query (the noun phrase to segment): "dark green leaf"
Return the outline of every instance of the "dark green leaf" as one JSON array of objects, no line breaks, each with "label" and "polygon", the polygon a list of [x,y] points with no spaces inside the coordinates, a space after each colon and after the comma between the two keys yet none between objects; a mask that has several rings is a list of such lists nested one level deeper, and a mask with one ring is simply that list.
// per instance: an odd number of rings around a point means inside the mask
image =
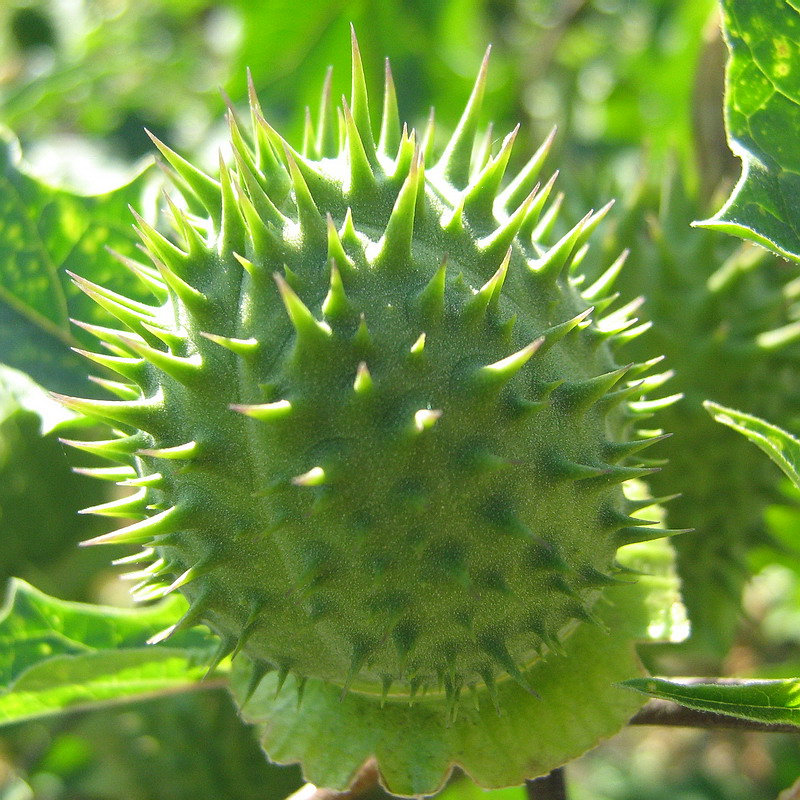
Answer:
[{"label": "dark green leaf", "polygon": [[67,348],[75,343],[68,318],[105,322],[105,316],[98,317],[98,307],[73,286],[65,270],[71,270],[97,283],[114,285],[115,290],[137,296],[143,293],[135,277],[118,263],[105,248],[110,246],[132,256],[135,240],[128,204],[138,204],[150,170],[143,171],[127,184],[103,195],[83,196],[49,186],[24,171],[17,142],[8,133],[0,131],[0,361],[26,372],[47,388],[70,392],[82,384],[86,366]]},{"label": "dark green leaf", "polygon": [[800,679],[745,681],[739,684],[683,683],[657,678],[636,678],[624,681],[619,685],[659,698],[669,700],[696,710],[723,714],[756,722],[789,724],[800,726]]},{"label": "dark green leaf", "polygon": [[756,417],[707,401],[703,404],[715,420],[741,433],[765,452],[786,474],[796,486],[800,487],[800,441],[784,430]]},{"label": "dark green leaf", "polygon": [[730,49],[726,93],[726,118],[729,142],[732,149],[742,160],[742,175],[729,200],[715,216],[698,224],[755,241],[790,259],[800,261],[800,78],[800,11],[793,0],[760,3],[749,0],[723,0],[724,27]]}]

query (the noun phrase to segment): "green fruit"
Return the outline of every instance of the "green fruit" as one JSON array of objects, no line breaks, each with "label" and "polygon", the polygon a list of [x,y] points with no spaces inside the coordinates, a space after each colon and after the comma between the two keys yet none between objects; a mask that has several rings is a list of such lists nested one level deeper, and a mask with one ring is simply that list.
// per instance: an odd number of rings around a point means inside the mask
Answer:
[{"label": "green fruit", "polygon": [[661,379],[643,377],[658,359],[619,367],[611,351],[630,337],[615,330],[625,313],[601,316],[611,275],[580,291],[576,271],[588,239],[609,208],[588,215],[552,246],[543,246],[550,186],[536,184],[546,146],[501,190],[516,131],[506,138],[497,154],[473,155],[487,62],[455,132],[438,159],[432,156],[430,130],[421,142],[398,123],[394,90],[388,75],[380,137],[375,145],[360,60],[354,43],[353,93],[336,130],[330,104],[324,104],[319,131],[296,153],[264,120],[253,96],[251,142],[230,116],[234,166],[221,163],[218,183],[158,142],[189,210],[170,204],[180,247],[138,218],[140,234],[153,265],[128,263],[153,289],[157,303],[144,305],[77,278],[78,284],[128,329],[90,328],[112,353],[86,355],[123,376],[115,402],[63,399],[67,406],[114,423],[121,435],[106,442],[77,445],[123,463],[105,474],[138,491],[95,512],[140,520],[88,543],[141,543],[146,566],[135,596],[148,600],[179,589],[192,604],[177,628],[204,622],[221,637],[220,658],[243,651],[254,664],[246,698],[269,670],[277,673],[277,689],[291,673],[300,698],[307,678],[403,706],[419,692],[453,712],[464,688],[498,697],[496,684],[510,678],[534,695],[539,687],[527,678],[599,618],[604,593],[620,581],[617,548],[670,534],[630,514],[654,501],[627,500],[622,485],[651,472],[634,455],[660,438],[630,434],[629,428],[665,402],[642,399]]}]

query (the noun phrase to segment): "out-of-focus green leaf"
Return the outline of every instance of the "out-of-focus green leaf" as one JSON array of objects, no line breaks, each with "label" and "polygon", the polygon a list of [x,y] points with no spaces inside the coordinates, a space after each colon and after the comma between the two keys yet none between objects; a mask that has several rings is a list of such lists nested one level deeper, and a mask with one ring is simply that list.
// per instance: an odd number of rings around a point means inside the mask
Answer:
[{"label": "out-of-focus green leaf", "polygon": [[742,175],[730,198],[715,216],[698,224],[755,241],[792,260],[800,261],[800,140],[797,133],[800,128],[800,8],[791,0],[774,0],[770,2],[753,2],[749,0],[723,0],[724,26],[730,50],[726,92],[726,120],[730,146],[742,160]]},{"label": "out-of-focus green leaf", "polygon": [[624,681],[619,685],[662,699],[670,700],[686,707],[701,711],[719,713],[756,722],[789,724],[800,726],[800,679],[743,681],[739,684],[695,683],[688,684],[657,678],[637,678]]},{"label": "out-of-focus green leaf", "polygon": [[117,291],[139,297],[143,291],[134,275],[119,264],[108,251],[108,246],[130,255],[134,253],[135,238],[127,205],[138,204],[150,170],[144,170],[129,183],[103,195],[83,196],[50,186],[25,172],[18,145],[8,132],[0,132],[0,361],[27,373],[47,388],[69,391],[84,384],[85,366],[68,348],[75,343],[69,321],[71,317],[98,322],[98,307],[72,285],[66,270],[71,270],[99,284],[114,285]]},{"label": "out-of-focus green leaf", "polygon": [[158,605],[143,609],[118,609],[63,601],[46,595],[23,581],[15,580],[11,586],[0,624],[0,725],[93,704],[122,700],[185,688],[202,676],[205,670],[203,666],[214,646],[213,638],[197,628],[184,632],[157,646],[147,646],[147,639],[177,620],[186,606],[184,599],[174,596]]},{"label": "out-of-focus green leaf", "polygon": [[707,401],[703,404],[715,420],[741,433],[765,452],[784,472],[796,486],[800,487],[800,441],[784,430],[754,416]]},{"label": "out-of-focus green leaf", "polygon": [[47,434],[61,424],[75,419],[76,415],[54,400],[26,374],[0,364],[0,424],[19,410],[35,413],[41,419],[41,434]]}]

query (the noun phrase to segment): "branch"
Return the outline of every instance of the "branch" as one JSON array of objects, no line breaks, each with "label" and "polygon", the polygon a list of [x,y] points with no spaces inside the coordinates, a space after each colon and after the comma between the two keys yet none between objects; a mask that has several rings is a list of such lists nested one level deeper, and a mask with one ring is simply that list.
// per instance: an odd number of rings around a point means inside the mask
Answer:
[{"label": "branch", "polygon": [[789,733],[800,734],[800,728],[793,725],[778,723],[765,723],[748,720],[717,713],[700,711],[687,708],[673,702],[662,699],[651,699],[630,721],[630,725],[649,725],[700,728],[712,730],[738,730],[779,733]]}]

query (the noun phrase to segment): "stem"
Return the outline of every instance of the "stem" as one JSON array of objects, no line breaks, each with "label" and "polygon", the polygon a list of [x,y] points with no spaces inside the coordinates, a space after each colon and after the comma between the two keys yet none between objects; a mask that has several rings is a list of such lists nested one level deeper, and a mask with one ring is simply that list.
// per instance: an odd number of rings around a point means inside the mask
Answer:
[{"label": "stem", "polygon": [[766,723],[743,719],[718,713],[694,710],[664,699],[651,699],[629,722],[633,725],[650,725],[699,728],[714,730],[739,730],[763,732],[800,734],[800,728],[793,725],[778,723]]},{"label": "stem", "polygon": [[562,767],[554,770],[547,775],[531,780],[526,781],[525,787],[528,800],[567,800],[567,794],[564,770]]}]

